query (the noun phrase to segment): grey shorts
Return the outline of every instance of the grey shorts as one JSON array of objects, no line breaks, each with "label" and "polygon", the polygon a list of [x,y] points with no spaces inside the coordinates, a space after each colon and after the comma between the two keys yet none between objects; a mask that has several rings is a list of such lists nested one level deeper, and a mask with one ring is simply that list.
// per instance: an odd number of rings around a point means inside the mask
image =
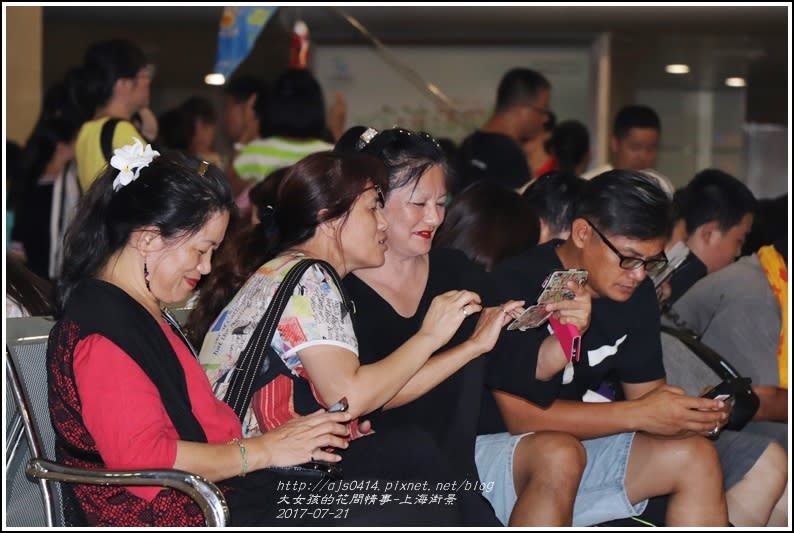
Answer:
[{"label": "grey shorts", "polygon": [[[640,515],[647,505],[647,499],[632,506],[625,491],[625,475],[634,433],[624,433],[605,437],[582,441],[587,453],[587,463],[574,506],[573,526],[587,526],[615,519]],[[483,494],[493,506],[496,515],[503,524],[507,524],[517,498],[513,481],[513,457],[516,445],[525,435],[511,435],[506,433],[477,436],[475,451],[475,459],[480,479],[484,487]]]},{"label": "grey shorts", "polygon": [[718,453],[724,476],[724,486],[726,491],[731,488],[746,475],[773,440],[769,437],[746,431],[735,432],[737,431],[724,430],[713,442]]}]

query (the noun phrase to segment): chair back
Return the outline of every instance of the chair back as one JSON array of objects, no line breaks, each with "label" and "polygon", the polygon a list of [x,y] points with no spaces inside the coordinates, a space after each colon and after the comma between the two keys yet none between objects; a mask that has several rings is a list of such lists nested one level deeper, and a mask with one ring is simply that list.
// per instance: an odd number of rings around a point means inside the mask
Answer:
[{"label": "chair back", "polygon": [[60,484],[42,479],[32,482],[26,477],[25,468],[30,458],[55,459],[55,433],[51,423],[48,404],[48,389],[46,356],[49,333],[54,324],[52,319],[45,317],[25,317],[6,319],[6,368],[9,390],[13,397],[11,402],[7,401],[6,410],[12,404],[15,412],[7,423],[7,444],[13,438],[14,449],[9,448],[6,474],[7,526],[64,526],[63,504]]}]

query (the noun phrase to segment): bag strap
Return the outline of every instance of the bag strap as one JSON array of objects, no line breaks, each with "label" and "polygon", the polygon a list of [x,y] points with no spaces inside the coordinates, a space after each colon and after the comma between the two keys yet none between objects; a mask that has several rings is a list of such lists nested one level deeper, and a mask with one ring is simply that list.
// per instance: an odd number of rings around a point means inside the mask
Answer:
[{"label": "bag strap", "polygon": [[743,379],[740,373],[724,358],[717,352],[705,344],[690,333],[685,330],[662,325],[661,331],[667,333],[681,341],[684,344],[694,353],[713,371],[723,380],[731,381],[736,380]]},{"label": "bag strap", "polygon": [[[231,406],[242,422],[243,422],[254,391],[254,382],[264,364],[268,369],[270,364],[267,358],[267,353],[277,326],[289,300],[306,270],[315,264],[319,264],[333,279],[341,293],[346,305],[350,308],[338,275],[333,267],[325,261],[314,259],[303,259],[293,266],[284,278],[238,359],[224,398],[225,403]],[[272,373],[273,378],[279,373]]]},{"label": "bag strap", "polygon": [[122,119],[110,117],[103,125],[100,136],[100,144],[102,152],[106,162],[109,162],[113,154],[113,149],[112,142],[116,126]]}]

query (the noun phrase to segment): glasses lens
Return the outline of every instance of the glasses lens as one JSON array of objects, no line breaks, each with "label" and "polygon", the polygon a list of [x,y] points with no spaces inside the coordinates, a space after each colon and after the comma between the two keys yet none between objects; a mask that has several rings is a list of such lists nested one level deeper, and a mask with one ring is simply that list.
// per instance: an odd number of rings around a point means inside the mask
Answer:
[{"label": "glasses lens", "polygon": [[620,263],[620,267],[624,269],[630,270],[634,270],[641,267],[646,262],[641,259],[637,258],[626,257],[622,257]]},{"label": "glasses lens", "polygon": [[668,263],[668,259],[657,259],[657,260],[646,262],[646,269],[648,273],[652,275],[657,273],[664,269]]}]

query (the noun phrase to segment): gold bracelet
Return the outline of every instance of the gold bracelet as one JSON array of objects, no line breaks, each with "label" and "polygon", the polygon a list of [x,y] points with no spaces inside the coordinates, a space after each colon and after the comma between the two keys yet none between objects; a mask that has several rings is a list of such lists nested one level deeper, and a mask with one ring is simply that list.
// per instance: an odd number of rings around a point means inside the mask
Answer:
[{"label": "gold bracelet", "polygon": [[240,477],[244,477],[248,471],[248,467],[247,452],[246,448],[241,439],[235,438],[229,443],[233,443],[238,445],[241,457],[241,470]]}]

